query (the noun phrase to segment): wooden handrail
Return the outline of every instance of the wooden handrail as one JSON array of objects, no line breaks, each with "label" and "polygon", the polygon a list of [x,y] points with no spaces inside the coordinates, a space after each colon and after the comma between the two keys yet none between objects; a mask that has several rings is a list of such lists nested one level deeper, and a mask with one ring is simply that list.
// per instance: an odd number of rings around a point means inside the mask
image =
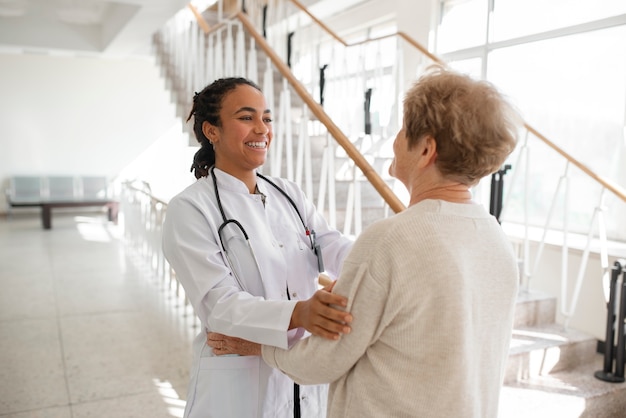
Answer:
[{"label": "wooden handrail", "polygon": [[195,17],[198,24],[205,33],[206,34],[207,34],[211,31],[210,27],[199,11],[197,9],[192,3],[188,3],[188,7],[191,11]]},{"label": "wooden handrail", "polygon": [[254,37],[256,43],[266,54],[284,78],[286,78],[297,93],[317,118],[321,122],[359,168],[365,176],[383,198],[394,212],[398,213],[405,209],[404,205],[349,139],[337,126],[318,103],[314,99],[307,90],[293,74],[289,68],[267,43],[263,36],[258,33],[248,18],[241,12],[237,12],[236,16],[242,23],[250,35]]},{"label": "wooden handrail", "polygon": [[[337,126],[294,75],[289,68],[273,50],[269,45],[263,36],[259,34],[254,26],[246,16],[240,10],[232,15],[238,19],[246,29],[249,34],[254,38],[256,43],[270,59],[284,78],[286,78],[296,92],[317,118],[321,122],[359,168],[368,180],[394,212],[397,213],[405,209],[405,206],[348,138]],[[214,27],[208,30],[208,25],[201,14],[194,15],[198,21],[199,26],[207,33],[217,29]]]},{"label": "wooden handrail", "polygon": [[306,7],[297,0],[290,0],[295,5],[308,16],[319,26],[332,37],[339,42],[345,46],[351,46],[341,38],[327,26],[313,15]]},{"label": "wooden handrail", "polygon": [[623,201],[626,202],[626,190],[612,181],[601,176],[570,155],[547,138],[527,123],[524,123],[524,127],[531,133],[563,157],[605,188],[609,190]]}]

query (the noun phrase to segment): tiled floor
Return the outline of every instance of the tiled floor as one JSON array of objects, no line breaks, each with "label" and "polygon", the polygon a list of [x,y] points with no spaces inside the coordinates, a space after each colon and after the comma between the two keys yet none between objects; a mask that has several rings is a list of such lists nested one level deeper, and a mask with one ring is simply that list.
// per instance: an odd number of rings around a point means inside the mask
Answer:
[{"label": "tiled floor", "polygon": [[38,215],[15,214],[11,219],[0,218],[0,417],[22,418],[147,417],[182,417],[191,352],[191,342],[196,331],[193,327],[193,316],[186,312],[177,298],[124,246],[117,228],[105,221],[105,216],[95,213],[81,216],[63,214],[53,215],[53,230],[43,230]]}]

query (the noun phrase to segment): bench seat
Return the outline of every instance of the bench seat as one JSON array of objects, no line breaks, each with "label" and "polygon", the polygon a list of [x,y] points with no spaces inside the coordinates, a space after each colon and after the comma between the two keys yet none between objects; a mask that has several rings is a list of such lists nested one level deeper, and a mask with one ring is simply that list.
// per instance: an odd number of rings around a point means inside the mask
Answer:
[{"label": "bench seat", "polygon": [[44,229],[51,229],[51,214],[53,208],[107,207],[108,212],[108,220],[117,223],[119,208],[119,202],[110,196],[110,185],[108,179],[102,176],[12,176],[10,180],[10,186],[6,193],[9,208],[32,207],[41,207],[42,225]]}]

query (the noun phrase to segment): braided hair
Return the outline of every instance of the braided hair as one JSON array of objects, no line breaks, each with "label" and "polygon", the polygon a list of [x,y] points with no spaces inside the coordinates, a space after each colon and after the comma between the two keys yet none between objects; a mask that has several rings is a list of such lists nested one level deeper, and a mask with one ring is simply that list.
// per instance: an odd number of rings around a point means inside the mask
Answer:
[{"label": "braided hair", "polygon": [[216,80],[207,86],[199,93],[195,93],[193,99],[193,106],[186,121],[188,122],[193,116],[194,120],[193,130],[196,138],[201,146],[199,150],[195,153],[191,169],[197,179],[207,176],[209,167],[215,164],[215,153],[212,144],[208,138],[204,135],[202,127],[205,121],[217,127],[221,127],[220,112],[223,100],[227,94],[240,85],[247,85],[261,91],[260,87],[252,81],[241,77],[231,77]]}]

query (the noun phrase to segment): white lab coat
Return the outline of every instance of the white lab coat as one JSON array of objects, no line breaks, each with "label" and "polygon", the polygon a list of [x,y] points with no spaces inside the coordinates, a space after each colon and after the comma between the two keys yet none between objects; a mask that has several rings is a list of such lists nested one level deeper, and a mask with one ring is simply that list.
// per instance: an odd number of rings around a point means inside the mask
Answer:
[{"label": "white lab coat", "polygon": [[[308,299],[317,289],[317,259],[310,247],[310,242],[294,209],[284,196],[270,184],[261,179],[257,182],[260,192],[266,196],[265,207],[259,194],[249,194],[244,182],[215,168],[220,197],[226,218],[239,221],[247,233],[258,266],[257,270],[249,251],[228,252],[242,271],[238,274],[246,291],[242,291],[231,271],[219,239],[218,230],[223,221],[217,203],[211,175],[198,180],[170,201],[163,229],[163,252],[173,268],[202,324],[202,330],[194,342],[194,352],[185,417],[251,418],[256,417],[293,417],[293,381],[278,371],[267,366],[259,356],[214,356],[211,348],[206,345],[206,331],[213,331],[242,338],[263,344],[286,348],[306,334],[303,328],[286,332],[296,300]],[[353,242],[329,227],[296,184],[277,178],[270,178],[292,198],[308,227],[315,231],[323,252],[326,271],[332,276],[338,276],[341,265]],[[303,417],[325,417],[327,388],[323,386],[302,386],[299,391]],[[241,243],[243,234],[229,225],[223,235],[225,241]]]}]

